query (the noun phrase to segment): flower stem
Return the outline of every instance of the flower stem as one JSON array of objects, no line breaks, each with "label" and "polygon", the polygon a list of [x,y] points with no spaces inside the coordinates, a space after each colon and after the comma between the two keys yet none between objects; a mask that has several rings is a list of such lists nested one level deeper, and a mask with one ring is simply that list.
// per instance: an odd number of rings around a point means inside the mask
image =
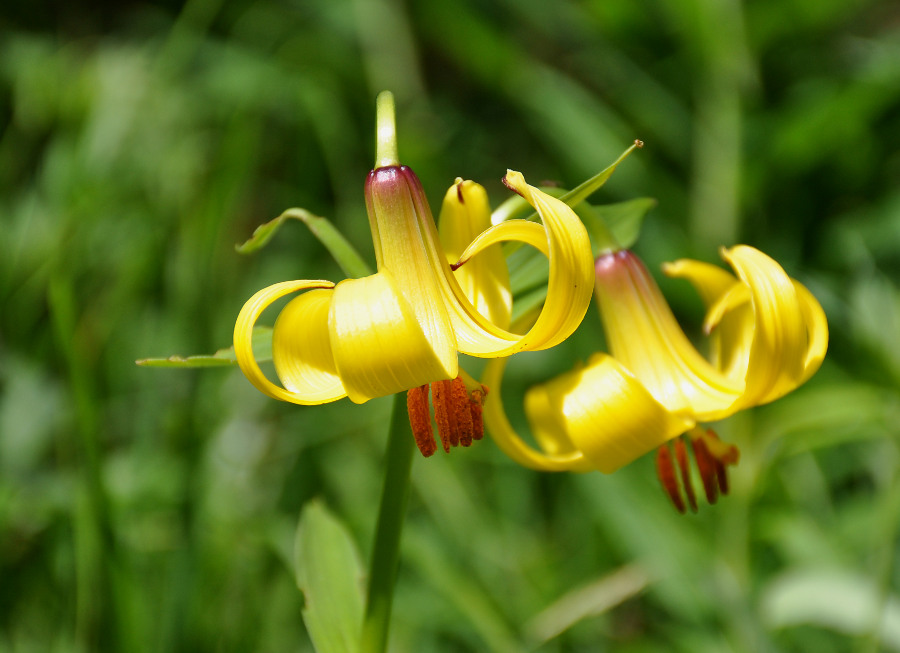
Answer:
[{"label": "flower stem", "polygon": [[391,613],[394,588],[399,561],[399,552],[402,529],[410,492],[410,474],[412,463],[414,441],[407,416],[406,393],[399,393],[395,395],[384,469],[384,480],[369,574],[369,585],[362,634],[361,653],[382,653],[386,650]]},{"label": "flower stem", "polygon": [[375,168],[399,165],[399,157],[396,137],[395,106],[393,94],[388,91],[383,91],[377,96],[376,103],[376,157]]}]

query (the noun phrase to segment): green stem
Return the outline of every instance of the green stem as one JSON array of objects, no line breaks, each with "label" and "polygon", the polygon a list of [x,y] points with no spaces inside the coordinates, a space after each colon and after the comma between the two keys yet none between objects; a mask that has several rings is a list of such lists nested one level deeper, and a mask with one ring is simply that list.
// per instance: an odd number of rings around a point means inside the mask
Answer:
[{"label": "green stem", "polygon": [[383,91],[376,97],[376,168],[399,165],[399,159],[396,135],[395,106],[393,94],[388,91]]},{"label": "green stem", "polygon": [[385,463],[383,488],[369,573],[369,585],[362,634],[361,653],[382,653],[386,650],[396,575],[399,564],[399,552],[402,529],[410,492],[410,474],[413,456],[414,442],[407,415],[405,392],[395,396]]}]

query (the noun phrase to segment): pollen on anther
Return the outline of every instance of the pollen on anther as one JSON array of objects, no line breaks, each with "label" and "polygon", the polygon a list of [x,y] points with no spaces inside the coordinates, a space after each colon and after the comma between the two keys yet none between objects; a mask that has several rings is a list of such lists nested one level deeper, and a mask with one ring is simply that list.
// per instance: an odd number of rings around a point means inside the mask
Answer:
[{"label": "pollen on anther", "polygon": [[473,390],[470,394],[469,408],[473,424],[473,438],[476,440],[481,440],[484,434],[483,413],[483,406],[485,398],[490,390],[485,386],[481,384],[480,389]]},{"label": "pollen on anther", "polygon": [[449,453],[451,445],[455,446],[452,440],[451,429],[451,408],[449,404],[450,394],[449,381],[438,381],[431,383],[432,401],[434,408],[434,416],[437,429],[444,451]]},{"label": "pollen on anther", "polygon": [[417,446],[424,457],[429,457],[435,453],[436,445],[433,434],[428,399],[428,385],[423,385],[409,390],[407,394],[407,405],[411,429]]},{"label": "pollen on anther", "polygon": [[408,390],[407,401],[411,428],[418,447],[425,457],[433,455],[437,448],[434,437],[429,404],[429,390],[434,411],[434,419],[443,450],[448,453],[452,447],[460,446],[468,447],[476,440],[482,439],[484,430],[483,426],[482,405],[488,389],[481,385],[470,393],[461,377],[457,375],[455,379],[438,381]]},{"label": "pollen on anther", "polygon": [[455,421],[459,436],[459,442],[464,448],[472,445],[474,434],[474,428],[472,416],[469,406],[469,396],[464,383],[461,377],[457,376],[451,383],[451,402],[455,416]]},{"label": "pollen on anther", "polygon": [[715,460],[709,451],[705,441],[701,438],[693,440],[693,447],[698,470],[700,476],[703,484],[707,500],[711,504],[715,504],[718,498],[718,482]]}]

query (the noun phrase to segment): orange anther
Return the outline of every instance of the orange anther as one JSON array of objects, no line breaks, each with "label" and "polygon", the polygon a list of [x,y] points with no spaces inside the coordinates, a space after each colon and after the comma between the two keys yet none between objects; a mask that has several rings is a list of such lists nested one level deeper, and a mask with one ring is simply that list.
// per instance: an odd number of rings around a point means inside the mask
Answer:
[{"label": "orange anther", "polygon": [[462,446],[467,447],[472,444],[474,433],[473,419],[469,405],[469,396],[464,382],[458,375],[451,383],[451,401],[455,418],[455,422],[458,433],[458,441]]},{"label": "orange anther", "polygon": [[685,509],[685,505],[682,498],[671,455],[668,444],[663,444],[658,450],[656,460],[657,473],[663,487],[678,512],[684,515]]},{"label": "orange anther", "polygon": [[710,504],[715,504],[718,498],[718,491],[716,467],[716,461],[712,456],[703,438],[698,438],[693,441],[694,454],[697,463],[698,471],[702,481],[707,499]]},{"label": "orange anther", "polygon": [[482,439],[484,434],[483,417],[483,406],[485,398],[489,391],[487,387],[481,385],[479,389],[474,390],[469,394],[470,399],[469,408],[473,424],[473,439],[478,440]]},{"label": "orange anther", "polygon": [[727,443],[721,441],[716,433],[711,429],[706,429],[706,431],[695,434],[695,438],[699,437],[704,439],[708,450],[714,458],[726,465],[736,465],[739,461],[740,453],[738,448],[735,445]]},{"label": "orange anther", "polygon": [[407,396],[407,403],[411,429],[417,446],[424,457],[429,457],[435,453],[436,447],[431,424],[431,419],[428,402],[428,385],[423,385],[409,390]]},{"label": "orange anther", "polygon": [[409,390],[407,396],[408,410],[411,428],[418,447],[425,458],[433,455],[437,448],[434,437],[429,406],[429,388],[431,393],[431,401],[434,407],[434,419],[443,449],[449,454],[450,448],[460,445],[467,447],[472,445],[473,440],[480,440],[484,435],[482,407],[488,389],[481,384],[470,393],[460,375],[454,379],[438,381]]},{"label": "orange anther", "polygon": [[456,441],[454,442],[453,437],[455,430],[452,428],[451,419],[455,422],[455,415],[452,410],[450,404],[450,381],[431,382],[432,401],[434,408],[434,416],[437,427],[438,434],[441,440],[445,452],[449,453],[450,447],[458,445],[458,433],[456,433]]}]

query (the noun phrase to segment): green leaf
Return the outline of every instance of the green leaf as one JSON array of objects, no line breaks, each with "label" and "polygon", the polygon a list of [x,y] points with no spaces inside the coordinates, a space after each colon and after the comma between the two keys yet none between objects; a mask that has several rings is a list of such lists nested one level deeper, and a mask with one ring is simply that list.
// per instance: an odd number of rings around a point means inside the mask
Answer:
[{"label": "green leaf", "polygon": [[520,297],[516,297],[514,301],[511,317],[511,323],[515,325],[525,316],[533,313],[536,318],[537,311],[543,304],[546,298],[546,287],[529,291]]},{"label": "green leaf", "polygon": [[371,270],[355,249],[328,219],[314,215],[304,209],[298,208],[292,208],[285,211],[278,217],[257,227],[254,231],[250,239],[234,247],[240,254],[250,254],[265,246],[287,219],[296,219],[302,221],[319,241],[324,245],[346,275],[353,278],[361,278],[371,274]]},{"label": "green leaf", "polygon": [[[218,367],[233,365],[237,363],[233,346],[228,348],[220,349],[211,355],[193,355],[185,357],[175,355],[164,358],[148,358],[135,361],[137,365],[149,367],[186,368]],[[255,326],[253,330],[252,345],[254,356],[258,362],[264,362],[272,359],[272,327]]]},{"label": "green leaf", "polygon": [[514,297],[517,298],[524,293],[542,286],[546,286],[549,278],[549,263],[547,259],[542,253],[531,247],[522,247],[507,253],[507,262],[510,278],[510,287]]},{"label": "green leaf", "polygon": [[601,188],[611,176],[619,164],[623,162],[634,149],[644,145],[636,140],[635,144],[630,147],[620,155],[618,159],[605,169],[562,196],[560,199],[568,205],[573,207],[585,200],[592,194]]},{"label": "green leaf", "polygon": [[[618,159],[605,169],[596,175],[588,179],[575,188],[569,191],[565,191],[559,188],[549,187],[538,187],[544,192],[558,198],[573,209],[584,201],[592,194],[601,188],[611,176],[619,164],[636,148],[642,146],[637,142],[620,155]],[[530,205],[521,198],[510,198],[498,207],[492,214],[492,223],[510,219]],[[524,219],[531,220],[537,220],[537,212],[533,211]]]},{"label": "green leaf", "polygon": [[[579,214],[591,237],[595,256],[599,255],[598,246],[602,240],[594,236],[591,221],[599,219],[612,234],[617,244],[623,249],[629,249],[635,244],[639,236],[642,223],[645,216],[657,203],[656,199],[644,197],[612,204],[591,206],[590,210]],[[588,205],[580,204],[579,209]]]},{"label": "green leaf", "polygon": [[296,581],[305,598],[305,606],[302,612],[304,621],[317,653],[359,653],[364,604],[362,580],[364,574],[359,556],[349,533],[342,523],[318,501],[311,501],[303,508],[296,535],[294,552]]}]

